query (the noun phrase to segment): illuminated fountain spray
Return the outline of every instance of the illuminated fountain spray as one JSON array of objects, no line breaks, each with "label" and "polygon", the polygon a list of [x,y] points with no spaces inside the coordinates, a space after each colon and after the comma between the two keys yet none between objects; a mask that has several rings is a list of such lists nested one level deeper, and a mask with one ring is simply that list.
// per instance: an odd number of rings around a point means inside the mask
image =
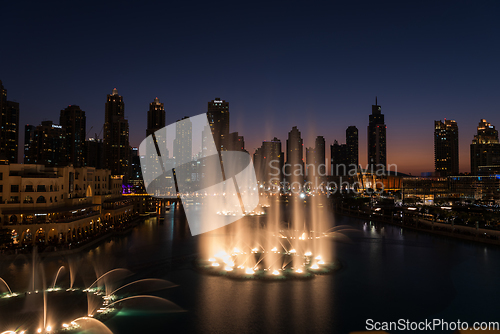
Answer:
[{"label": "illuminated fountain spray", "polygon": [[9,295],[12,295],[13,294],[11,289],[5,280],[0,277],[0,280],[5,286],[8,290],[9,291]]},{"label": "illuminated fountain spray", "polygon": [[[312,176],[304,174],[304,170],[299,173],[287,173],[287,186],[276,189],[273,185],[264,183],[253,189],[245,189],[260,195],[260,205],[252,210],[245,210],[243,206],[238,210],[227,206],[227,192],[220,194],[214,193],[211,206],[205,207],[206,214],[201,216],[201,220],[208,219],[210,211],[215,207],[220,208],[218,214],[225,216],[241,215],[239,220],[227,226],[202,235],[200,243],[201,260],[197,262],[198,267],[209,273],[236,278],[254,278],[271,279],[302,278],[312,277],[316,274],[332,272],[341,266],[335,257],[332,236],[342,233],[342,229],[331,230],[334,223],[329,199],[324,188],[326,179],[324,170],[320,173],[319,168]],[[296,163],[302,162],[298,155]]]},{"label": "illuminated fountain spray", "polygon": [[246,213],[246,217],[222,229],[207,234],[202,237],[200,253],[203,257],[197,264],[203,270],[213,274],[242,279],[254,279],[258,278],[278,280],[290,278],[309,278],[317,274],[329,273],[339,268],[339,263],[334,260],[332,237],[343,233],[342,227],[331,231],[332,218],[328,211],[326,195],[317,193],[304,196],[290,196],[286,205],[280,195],[269,195],[265,205],[258,208],[250,213]]},{"label": "illuminated fountain spray", "polygon": [[53,291],[56,287],[56,285],[59,275],[64,268],[65,270],[65,266],[61,266],[58,270],[55,276],[52,287]]},{"label": "illuminated fountain spray", "polygon": [[[35,279],[36,284],[30,282],[28,291],[21,293],[14,293],[5,280],[0,278],[1,283],[7,288],[8,292],[1,295],[0,312],[0,333],[61,333],[72,332],[112,333],[103,322],[118,313],[121,309],[145,311],[149,313],[167,313],[184,311],[179,306],[163,298],[146,294],[150,292],[166,289],[177,286],[172,283],[161,279],[142,279],[122,285],[124,280],[130,277],[133,273],[126,269],[120,268],[110,270],[99,276],[88,288],[84,289],[74,287],[62,289],[60,279],[62,273],[66,266],[59,267],[53,279],[50,279],[50,287],[47,288],[47,277],[43,263],[34,255],[35,265],[30,267],[36,270],[36,274],[31,277]],[[86,306],[83,301],[88,301]]]}]

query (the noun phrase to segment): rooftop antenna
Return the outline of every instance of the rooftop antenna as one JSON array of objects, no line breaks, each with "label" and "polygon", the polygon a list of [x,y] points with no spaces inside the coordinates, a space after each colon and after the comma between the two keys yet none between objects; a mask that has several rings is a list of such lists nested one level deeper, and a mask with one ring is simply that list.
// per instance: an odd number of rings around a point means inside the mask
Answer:
[{"label": "rooftop antenna", "polygon": [[377,102],[377,95],[376,98],[376,105],[378,105]]}]

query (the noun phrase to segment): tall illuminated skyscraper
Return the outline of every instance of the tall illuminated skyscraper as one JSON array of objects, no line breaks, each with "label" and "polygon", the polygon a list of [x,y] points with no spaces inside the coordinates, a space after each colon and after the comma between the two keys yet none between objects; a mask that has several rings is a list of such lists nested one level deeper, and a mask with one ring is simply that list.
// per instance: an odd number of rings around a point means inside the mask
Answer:
[{"label": "tall illuminated skyscraper", "polygon": [[440,121],[435,121],[434,136],[434,150],[435,172],[441,176],[458,175],[459,171],[459,154],[458,131],[457,123],[453,120],[446,120],[445,118],[444,122]]},{"label": "tall illuminated skyscraper", "polygon": [[229,133],[229,103],[219,98],[216,98],[208,103],[208,108],[207,115],[208,119],[212,132],[216,148],[219,150],[227,150],[226,145],[226,141],[228,137]]},{"label": "tall illuminated skyscraper", "polygon": [[331,155],[331,175],[336,176],[344,176],[348,175],[348,169],[349,165],[347,144],[339,144],[336,139],[330,147]]},{"label": "tall illuminated skyscraper", "polygon": [[192,161],[192,123],[188,117],[184,117],[176,123],[176,137],[173,143],[173,151],[174,157],[176,161],[176,165],[182,164],[188,162]]},{"label": "tall illuminated skyscraper", "polygon": [[165,113],[164,104],[159,102],[158,96],[150,105],[147,115],[147,124],[146,137],[152,134],[156,131],[164,127],[165,127]]},{"label": "tall illuminated skyscraper", "polygon": [[359,149],[358,130],[356,126],[349,126],[346,130],[346,147],[347,153],[348,171],[359,165]]},{"label": "tall illuminated skyscraper", "polygon": [[192,181],[193,173],[196,174],[196,170],[194,167],[192,147],[192,139],[193,135],[192,130],[192,123],[188,116],[176,121],[176,135],[173,144],[173,158],[175,161],[175,171],[177,179],[177,182],[188,182]]},{"label": "tall illuminated skyscraper", "polygon": [[104,151],[105,167],[111,170],[112,175],[125,175],[128,170],[130,156],[129,135],[129,127],[128,122],[124,117],[124,104],[122,96],[118,95],[116,87],[111,94],[107,95],[107,101],[105,105],[105,113],[104,136],[103,145]]},{"label": "tall illuminated skyscraper", "polygon": [[[258,181],[267,188],[272,185],[279,186],[279,182],[281,181],[283,164],[284,162],[281,141],[275,137],[270,141],[263,141],[262,146],[255,151],[254,156],[254,165]],[[275,170],[279,167],[279,171]]]},{"label": "tall illuminated skyscraper", "polygon": [[68,163],[73,165],[75,167],[81,167],[85,166],[86,155],[85,152],[86,120],[85,111],[82,111],[79,106],[71,105],[60,112],[60,125],[66,130],[66,148],[68,156]]},{"label": "tall illuminated skyscraper", "polygon": [[298,126],[294,126],[288,135],[288,138],[286,142],[287,150],[287,160],[286,164],[285,173],[290,183],[296,182],[303,183],[304,179],[304,175],[303,146],[303,139],[301,138],[301,134],[297,127]]},{"label": "tall illuminated skyscraper", "polygon": [[18,163],[19,132],[19,103],[10,101],[7,100],[7,91],[3,86],[0,80],[0,160],[6,160],[12,163]]},{"label": "tall illuminated skyscraper", "polygon": [[386,170],[387,165],[386,144],[386,126],[384,120],[384,116],[381,112],[381,106],[378,105],[376,97],[376,104],[372,106],[372,113],[369,117],[368,134],[368,162],[369,168],[375,171],[381,169]]},{"label": "tall illuminated skyscraper", "polygon": [[477,128],[477,135],[475,135],[471,145],[470,146],[471,172],[473,175],[477,175],[480,167],[498,167],[500,164],[500,144],[497,131],[494,126],[489,123],[484,119],[481,120]]},{"label": "tall illuminated skyscraper", "polygon": [[25,125],[24,148],[24,164],[31,164],[35,163],[33,155],[31,149],[35,136],[36,126],[27,124],[28,125]]},{"label": "tall illuminated skyscraper", "polygon": [[238,132],[231,132],[233,133],[229,133],[226,139],[226,144],[225,146],[227,151],[245,151],[245,145],[244,138],[243,136],[239,136]]},{"label": "tall illuminated skyscraper", "polygon": [[358,129],[354,126],[349,126],[346,130],[346,144],[339,144],[337,140],[330,146],[331,156],[331,175],[336,176],[354,176],[349,172],[353,169],[357,169],[358,163]]},{"label": "tall illuminated skyscraper", "polygon": [[34,135],[30,145],[28,159],[29,163],[40,164],[47,166],[67,166],[68,162],[66,132],[64,128],[60,125],[55,124],[51,121],[42,121],[42,123],[35,128]]},{"label": "tall illuminated skyscraper", "polygon": [[325,152],[325,140],[323,136],[317,136],[315,142],[315,146],[310,148],[306,148],[306,161],[307,167],[306,169],[308,178],[313,181],[315,177],[324,176],[326,175]]}]

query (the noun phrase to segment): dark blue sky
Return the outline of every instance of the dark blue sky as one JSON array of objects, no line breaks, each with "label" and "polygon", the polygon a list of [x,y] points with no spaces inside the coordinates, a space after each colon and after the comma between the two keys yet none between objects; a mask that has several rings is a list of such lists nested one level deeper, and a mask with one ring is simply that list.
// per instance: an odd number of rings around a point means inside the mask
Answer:
[{"label": "dark blue sky", "polygon": [[226,3],[182,2],[125,4],[115,1],[106,4],[87,2],[36,3],[18,2],[3,3],[0,12],[1,43],[0,78],[8,91],[8,99],[20,102],[22,124],[38,124],[43,120],[58,120],[60,110],[71,104],[76,104],[86,111],[89,136],[100,131],[103,125],[105,96],[115,87],[124,98],[126,116],[130,123],[131,145],[137,146],[144,137],[148,105],[157,96],[165,103],[168,124],[180,118],[206,112],[206,102],[218,96],[230,102],[231,129],[245,136],[246,147],[251,153],[262,141],[277,136],[285,144],[288,131],[297,124],[308,146],[312,146],[316,135],[323,135],[329,145],[336,139],[345,142],[345,127],[355,124],[360,130],[360,163],[366,163],[366,130],[369,114],[376,95],[386,117],[388,140],[388,162],[398,164],[400,171],[415,173],[433,170],[433,120],[448,118],[457,120],[460,133],[460,171],[469,171],[469,146],[481,117],[500,127],[499,98],[500,86],[500,3],[496,1],[468,2],[463,1],[325,2],[230,2]]}]

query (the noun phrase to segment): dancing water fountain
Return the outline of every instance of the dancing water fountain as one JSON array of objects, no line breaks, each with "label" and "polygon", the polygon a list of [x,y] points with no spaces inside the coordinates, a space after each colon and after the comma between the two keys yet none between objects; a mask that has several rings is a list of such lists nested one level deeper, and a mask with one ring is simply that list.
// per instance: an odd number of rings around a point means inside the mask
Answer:
[{"label": "dancing water fountain", "polygon": [[[123,281],[134,274],[128,270],[121,268],[110,270],[101,275],[90,285],[85,290],[74,286],[74,276],[66,270],[69,266],[60,266],[50,284],[46,283],[43,264],[39,261],[35,253],[33,257],[35,263],[31,269],[38,269],[32,276],[29,290],[21,292],[13,292],[5,280],[0,277],[0,291],[7,290],[0,295],[0,333],[68,333],[86,331],[94,333],[112,333],[103,322],[118,313],[123,309],[131,309],[145,310],[150,313],[166,313],[183,311],[179,306],[165,299],[147,293],[175,287],[173,283],[165,280],[153,278],[136,280],[122,285]],[[66,288],[62,288],[61,283],[64,274],[70,276],[64,281],[69,283]]]},{"label": "dancing water fountain", "polygon": [[[305,197],[308,204],[304,204],[304,196],[289,196],[289,208],[283,209],[278,196],[272,197],[270,201],[265,201],[266,205],[255,210],[259,215],[251,215],[247,213],[244,218],[219,230],[203,235],[200,252],[203,257],[196,262],[196,266],[206,273],[238,279],[257,279],[276,280],[313,278],[315,275],[331,273],[340,268],[340,262],[335,259],[332,239],[345,239],[344,228],[340,226],[331,228],[333,218],[328,213],[326,202],[326,196],[310,195]],[[287,223],[284,220],[286,209],[289,213]]]}]

